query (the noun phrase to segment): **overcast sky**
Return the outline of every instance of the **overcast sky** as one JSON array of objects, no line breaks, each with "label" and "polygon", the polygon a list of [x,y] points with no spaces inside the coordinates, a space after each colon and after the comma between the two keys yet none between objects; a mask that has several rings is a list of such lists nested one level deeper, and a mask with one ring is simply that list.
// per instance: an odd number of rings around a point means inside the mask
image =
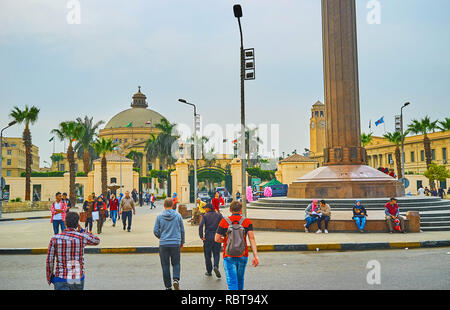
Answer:
[{"label": "overcast sky", "polygon": [[[51,137],[49,132],[61,122],[86,115],[105,121],[130,106],[131,97],[139,84],[148,98],[149,107],[166,116],[172,122],[192,125],[192,109],[177,102],[180,97],[196,103],[204,124],[236,124],[240,122],[239,37],[237,21],[231,7],[238,1],[212,0],[79,0],[81,11],[81,24],[67,24],[68,0],[0,0],[0,125],[10,121],[8,115],[13,106],[35,105],[41,109],[39,120],[32,128],[33,143],[40,148],[41,164],[51,156],[53,144],[48,142]],[[394,128],[394,116],[406,100],[412,103],[406,110],[405,122],[429,114],[433,119],[449,117],[450,21],[448,17],[450,0],[381,0],[381,24],[368,24],[368,0],[357,0],[357,14],[361,116],[362,131],[368,132],[368,123],[384,116],[388,132]],[[244,12],[243,22],[245,46],[256,48],[256,80],[246,82],[246,100],[247,122],[257,124],[279,124],[280,151],[291,152],[295,149],[300,152],[309,145],[309,121],[311,105],[324,97],[323,87],[321,9],[319,0],[249,0],[240,2]],[[7,130],[6,136],[21,136],[23,125]],[[375,135],[383,135],[384,126],[374,129]],[[61,152],[64,144],[57,142],[56,151]]]}]

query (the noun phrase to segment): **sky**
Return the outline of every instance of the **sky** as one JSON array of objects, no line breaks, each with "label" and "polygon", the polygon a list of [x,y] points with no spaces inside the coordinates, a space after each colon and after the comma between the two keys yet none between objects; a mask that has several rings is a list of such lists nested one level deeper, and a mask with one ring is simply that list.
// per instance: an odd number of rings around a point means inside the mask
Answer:
[{"label": "sky", "polygon": [[[245,48],[255,48],[256,80],[245,82],[246,100],[246,122],[261,127],[279,125],[279,152],[291,153],[294,149],[301,153],[309,146],[309,121],[311,106],[318,100],[324,101],[322,55],[321,7],[319,0],[188,0],[1,0],[0,5],[0,126],[4,127],[10,120],[9,114],[14,106],[35,105],[41,109],[37,123],[31,127],[33,143],[39,147],[42,167],[53,151],[50,131],[60,123],[87,115],[106,122],[117,113],[130,107],[131,97],[140,85],[147,96],[149,106],[177,124],[192,124],[192,109],[178,102],[180,97],[196,104],[204,126],[208,124],[238,124],[240,120],[239,29],[232,8],[236,2],[242,5],[244,15],[242,19]],[[449,18],[450,2],[446,0],[357,0],[357,17],[361,126],[363,132],[368,132],[368,124],[384,116],[385,126],[372,127],[375,135],[394,130],[394,118],[405,101],[412,102],[405,110],[405,123],[428,115],[433,119],[449,118],[450,52]],[[68,16],[73,17],[73,1],[80,4],[80,23],[68,23]],[[368,16],[373,16],[372,2],[380,3],[379,23],[368,23]],[[6,136],[22,136],[23,126],[15,126],[6,131]],[[63,143],[57,141],[56,152],[63,152]]]}]

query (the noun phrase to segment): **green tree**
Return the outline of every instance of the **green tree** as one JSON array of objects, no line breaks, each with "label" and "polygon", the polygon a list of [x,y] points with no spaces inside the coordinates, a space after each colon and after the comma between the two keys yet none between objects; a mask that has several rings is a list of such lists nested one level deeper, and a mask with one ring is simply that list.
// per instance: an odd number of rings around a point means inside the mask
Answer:
[{"label": "green tree", "polygon": [[37,121],[40,110],[34,106],[28,107],[26,105],[24,110],[20,110],[16,105],[10,113],[10,117],[12,118],[20,124],[25,124],[25,128],[22,136],[25,147],[25,152],[26,156],[25,165],[26,176],[25,183],[25,200],[27,201],[31,200],[31,192],[30,188],[31,184],[31,167],[33,162],[32,157],[32,140],[31,133],[29,127]]},{"label": "green tree", "polygon": [[[245,134],[245,150],[247,157],[248,167],[252,167],[258,160],[259,145],[263,143],[263,142],[259,137],[257,134],[258,128],[256,127],[252,129],[246,127]],[[238,141],[240,141],[240,138],[238,138]]]},{"label": "green tree", "polygon": [[448,178],[450,178],[450,171],[446,169],[447,168],[443,165],[437,165],[436,163],[432,163],[429,168],[425,171],[424,176],[428,178],[430,182],[430,185],[432,188],[435,187],[435,181],[443,182]]},{"label": "green tree", "polygon": [[424,147],[427,169],[429,168],[432,162],[432,156],[430,139],[428,138],[427,134],[433,132],[437,129],[437,121],[431,121],[429,117],[427,116],[421,120],[413,120],[408,126],[408,128],[405,134],[413,133],[417,135],[422,133],[424,136],[423,143]]},{"label": "green tree", "polygon": [[67,122],[62,122],[59,124],[59,128],[51,130],[51,133],[56,135],[61,141],[68,140],[69,144],[67,151],[67,157],[69,164],[70,181],[69,186],[69,198],[72,206],[75,206],[76,202],[76,195],[75,180],[76,176],[75,171],[75,158],[74,153],[73,143],[81,138],[83,134],[83,127],[78,123],[74,121],[69,121]]},{"label": "green tree", "polygon": [[147,159],[151,160],[157,158],[163,163],[163,167],[167,169],[171,165],[175,164],[175,159],[172,155],[172,147],[174,143],[178,140],[179,136],[175,130],[176,123],[170,123],[167,119],[163,118],[158,124],[155,124],[155,128],[159,129],[160,133],[156,136],[152,134],[146,144]]},{"label": "green tree", "polygon": [[56,163],[57,167],[57,170],[60,171],[59,162],[63,160],[64,158],[64,156],[60,153],[56,153],[52,155],[51,154],[50,160],[51,158],[52,162]]},{"label": "green tree", "polygon": [[111,152],[113,151],[113,150],[117,145],[113,143],[112,139],[108,139],[102,138],[101,140],[97,139],[96,141],[92,143],[92,145],[95,150],[97,154],[101,155],[101,184],[102,192],[103,196],[106,197],[107,195],[108,188],[107,187],[107,164],[106,155]]},{"label": "green tree", "polygon": [[361,135],[361,143],[363,147],[365,147],[372,142],[373,136],[373,134],[371,133],[367,134],[363,133]]},{"label": "green tree", "polygon": [[402,136],[401,132],[397,131],[393,132],[394,133],[389,132],[383,135],[388,141],[392,143],[396,146],[395,151],[395,157],[397,169],[397,174],[399,179],[403,177],[402,175],[401,162],[401,157],[400,144],[401,146],[403,136]]},{"label": "green tree", "polygon": [[98,158],[98,154],[96,154],[92,144],[94,141],[97,134],[96,132],[100,125],[104,124],[104,121],[100,121],[94,124],[93,117],[89,118],[88,116],[85,116],[84,119],[80,118],[75,119],[83,128],[83,133],[79,141],[74,147],[74,149],[77,153],[78,158],[83,157],[83,171],[87,176],[91,168],[92,164],[92,160]]},{"label": "green tree", "polygon": [[142,166],[142,162],[144,155],[143,153],[133,150],[126,155],[127,158],[133,160],[134,162],[133,164],[134,168],[138,168],[140,173]]},{"label": "green tree", "polygon": [[445,118],[445,120],[443,121],[439,121],[439,123],[438,128],[442,131],[449,131],[450,129],[450,118]]}]

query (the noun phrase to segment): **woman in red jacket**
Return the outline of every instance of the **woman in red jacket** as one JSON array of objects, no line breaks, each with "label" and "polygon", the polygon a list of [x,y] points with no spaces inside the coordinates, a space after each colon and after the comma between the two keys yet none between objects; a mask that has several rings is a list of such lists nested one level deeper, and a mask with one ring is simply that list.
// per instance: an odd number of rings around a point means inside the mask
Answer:
[{"label": "woman in red jacket", "polygon": [[117,217],[118,207],[118,200],[115,195],[116,194],[111,194],[110,200],[109,203],[110,216],[113,222],[113,225],[111,226],[115,227]]},{"label": "woman in red jacket", "polygon": [[213,205],[214,209],[214,211],[219,212],[220,208],[220,205],[224,206],[223,205],[225,204],[223,199],[219,194],[219,192],[216,192],[215,195],[216,196],[212,199],[211,204]]}]

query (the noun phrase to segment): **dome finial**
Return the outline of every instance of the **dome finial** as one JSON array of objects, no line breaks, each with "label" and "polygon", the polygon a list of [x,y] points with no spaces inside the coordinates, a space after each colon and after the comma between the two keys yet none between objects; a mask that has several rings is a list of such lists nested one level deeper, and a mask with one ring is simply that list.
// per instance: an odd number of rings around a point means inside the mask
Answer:
[{"label": "dome finial", "polygon": [[141,86],[138,86],[138,92],[132,96],[133,101],[131,105],[131,107],[136,108],[147,108],[148,106],[146,102],[146,96],[142,93],[141,92]]}]

